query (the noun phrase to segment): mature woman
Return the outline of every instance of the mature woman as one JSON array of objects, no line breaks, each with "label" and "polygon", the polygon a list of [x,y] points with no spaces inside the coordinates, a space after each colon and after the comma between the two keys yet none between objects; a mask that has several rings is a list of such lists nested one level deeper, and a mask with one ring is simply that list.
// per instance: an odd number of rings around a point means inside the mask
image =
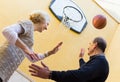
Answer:
[{"label": "mature woman", "polygon": [[15,24],[9,26],[5,28],[4,27],[3,34],[7,40],[7,42],[0,47],[0,79],[3,81],[0,81],[1,82],[6,82],[8,81],[10,77],[20,64],[25,57],[25,56],[32,62],[34,62],[42,59],[52,54],[54,54],[59,50],[57,49],[61,46],[62,42],[60,42],[57,46],[47,53],[43,54],[39,54],[39,55],[35,53],[32,49],[33,43],[33,32],[36,31],[41,32],[45,30],[47,30],[47,26],[49,25],[50,19],[49,15],[46,13],[42,11],[35,11],[30,15],[30,19],[28,20],[24,20],[20,21]]}]

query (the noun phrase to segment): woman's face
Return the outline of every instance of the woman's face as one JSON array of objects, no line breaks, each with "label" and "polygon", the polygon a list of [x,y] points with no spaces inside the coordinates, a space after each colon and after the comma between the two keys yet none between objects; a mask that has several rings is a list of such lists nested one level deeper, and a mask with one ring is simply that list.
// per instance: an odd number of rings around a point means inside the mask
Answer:
[{"label": "woman's face", "polygon": [[47,28],[49,24],[49,23],[44,22],[42,23],[38,23],[37,26],[37,31],[39,32],[43,32],[41,31],[47,30]]}]

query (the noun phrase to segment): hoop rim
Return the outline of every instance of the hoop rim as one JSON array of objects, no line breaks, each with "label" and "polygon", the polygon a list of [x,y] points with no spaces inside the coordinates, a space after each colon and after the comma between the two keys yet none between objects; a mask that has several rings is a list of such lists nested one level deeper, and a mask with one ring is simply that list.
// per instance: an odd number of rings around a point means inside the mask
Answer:
[{"label": "hoop rim", "polygon": [[[83,18],[83,16],[79,9],[76,8],[72,6],[65,6],[63,9],[63,14],[68,18],[69,18],[69,20],[76,22],[80,22]],[[68,17],[65,13],[66,12],[64,12],[66,8],[69,8],[67,7],[72,8],[78,11],[81,16],[81,19],[79,20],[74,20]]]}]

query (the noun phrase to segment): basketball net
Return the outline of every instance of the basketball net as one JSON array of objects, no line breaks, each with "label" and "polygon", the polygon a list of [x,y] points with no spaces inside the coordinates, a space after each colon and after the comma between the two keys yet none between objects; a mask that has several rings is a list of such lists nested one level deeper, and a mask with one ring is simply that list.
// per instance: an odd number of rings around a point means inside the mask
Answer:
[{"label": "basketball net", "polygon": [[60,26],[61,27],[69,27],[65,30],[68,30],[75,26],[79,24],[79,23],[82,19],[83,17],[80,11],[76,8],[72,6],[65,6],[63,10],[63,14],[62,19]]}]

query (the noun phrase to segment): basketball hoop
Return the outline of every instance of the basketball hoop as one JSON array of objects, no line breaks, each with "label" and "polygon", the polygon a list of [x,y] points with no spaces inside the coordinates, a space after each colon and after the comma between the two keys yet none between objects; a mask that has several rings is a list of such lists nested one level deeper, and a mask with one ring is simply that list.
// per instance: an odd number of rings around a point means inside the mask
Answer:
[{"label": "basketball hoop", "polygon": [[78,33],[81,33],[86,26],[87,24],[87,20],[82,10],[81,9],[74,1],[70,0],[52,0],[52,1],[49,7],[52,12],[55,16],[55,18],[56,16],[59,21],[60,19],[60,23],[61,22],[59,26],[64,28],[65,27],[69,27],[64,29],[68,30],[69,30],[69,29],[74,31]]},{"label": "basketball hoop", "polygon": [[77,25],[78,22],[82,21],[83,17],[82,13],[76,8],[72,6],[65,6],[63,9],[63,15],[62,22],[66,27],[70,28],[75,25]]}]

